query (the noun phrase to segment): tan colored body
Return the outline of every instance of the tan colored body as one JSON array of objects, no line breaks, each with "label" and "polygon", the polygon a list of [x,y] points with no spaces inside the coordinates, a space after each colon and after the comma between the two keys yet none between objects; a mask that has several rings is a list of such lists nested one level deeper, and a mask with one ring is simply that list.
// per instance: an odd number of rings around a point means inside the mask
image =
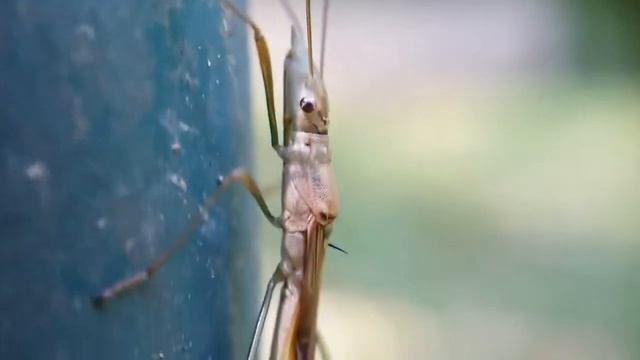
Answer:
[{"label": "tan colored body", "polygon": [[313,359],[317,342],[316,335],[318,303],[322,266],[330,232],[330,227],[338,212],[337,196],[329,149],[328,136],[295,131],[291,144],[281,154],[284,163],[283,176],[282,216],[283,234],[280,267],[285,279],[281,294],[275,335],[272,344],[271,359]]}]

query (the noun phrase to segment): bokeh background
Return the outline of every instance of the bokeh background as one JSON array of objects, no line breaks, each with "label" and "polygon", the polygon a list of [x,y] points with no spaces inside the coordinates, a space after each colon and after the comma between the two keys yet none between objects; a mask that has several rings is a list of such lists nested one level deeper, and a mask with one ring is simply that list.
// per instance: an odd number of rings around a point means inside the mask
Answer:
[{"label": "bokeh background", "polygon": [[[640,3],[632,1],[470,0],[431,1],[333,0],[327,47],[326,79],[331,101],[331,136],[342,209],[332,239],[351,254],[330,253],[326,261],[319,327],[335,359],[640,359],[640,254],[639,250],[640,171]],[[276,1],[252,1],[249,10],[269,40],[275,69],[277,108],[281,109],[281,64],[289,44],[290,22]],[[257,175],[263,185],[278,184],[281,164],[270,148],[262,87],[254,51],[251,47]],[[261,220],[262,285],[279,259],[279,233]],[[277,192],[269,200],[278,209]]]}]

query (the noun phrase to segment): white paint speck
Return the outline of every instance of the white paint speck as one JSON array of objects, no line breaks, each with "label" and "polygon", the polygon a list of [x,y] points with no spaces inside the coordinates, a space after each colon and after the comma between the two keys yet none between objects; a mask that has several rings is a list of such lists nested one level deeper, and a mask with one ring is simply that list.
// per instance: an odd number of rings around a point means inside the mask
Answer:
[{"label": "white paint speck", "polygon": [[100,217],[96,222],[96,227],[101,230],[105,229],[108,224],[108,219],[105,217]]},{"label": "white paint speck", "polygon": [[201,218],[206,222],[208,220],[209,216],[207,209],[204,206],[200,205],[198,207]]},{"label": "white paint speck", "polygon": [[[206,217],[204,223],[201,227],[200,230],[200,234],[204,236],[205,237],[211,237],[215,231],[216,229],[216,223],[213,219],[209,220],[207,215],[207,219]],[[202,215],[202,209],[201,211],[200,209],[201,213]]]},{"label": "white paint speck", "polygon": [[89,24],[84,23],[77,26],[75,31],[77,35],[82,36],[89,40],[93,41],[95,38],[95,30],[93,26]]},{"label": "white paint speck", "polygon": [[169,181],[179,188],[182,192],[186,192],[187,190],[187,185],[185,180],[178,174],[174,173],[170,173],[167,177]]},{"label": "white paint speck", "polygon": [[221,31],[222,33],[225,37],[229,37],[231,34],[231,27],[229,23],[230,21],[228,18],[229,15],[225,13],[225,15],[222,21],[221,27],[222,27]]},{"label": "white paint speck", "polygon": [[167,109],[160,118],[161,125],[167,130],[167,132],[175,138],[178,138],[181,133],[187,133],[197,135],[198,131],[194,128],[188,125],[181,120],[173,110]]},{"label": "white paint speck", "polygon": [[179,129],[183,132],[187,132],[185,133],[191,132],[195,132],[195,130],[191,127],[182,121],[179,121],[178,123]]},{"label": "white paint speck", "polygon": [[28,178],[33,181],[41,181],[46,179],[48,173],[48,169],[44,162],[40,161],[36,161],[30,165],[25,169],[25,173]]},{"label": "white paint speck", "polygon": [[199,81],[190,74],[189,73],[185,71],[184,76],[184,81],[191,87],[195,87],[199,85]]},{"label": "white paint speck", "polygon": [[173,142],[170,147],[171,151],[176,154],[181,152],[182,148],[180,143],[177,140]]}]

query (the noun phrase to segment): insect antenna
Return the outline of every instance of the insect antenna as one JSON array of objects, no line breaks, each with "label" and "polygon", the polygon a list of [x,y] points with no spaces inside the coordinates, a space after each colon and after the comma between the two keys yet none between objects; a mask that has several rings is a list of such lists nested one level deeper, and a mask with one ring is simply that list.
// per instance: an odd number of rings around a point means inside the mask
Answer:
[{"label": "insect antenna", "polygon": [[320,77],[323,78],[324,70],[325,50],[326,46],[327,28],[328,15],[329,5],[329,0],[323,0],[323,12],[321,36],[320,63]]},{"label": "insect antenna", "polygon": [[312,38],[312,31],[311,26],[312,28],[311,17],[311,3],[310,5],[311,0],[306,0],[306,13],[307,37],[308,57],[309,69],[311,77],[313,77],[314,73],[313,59]]},{"label": "insect antenna", "polygon": [[289,1],[287,0],[281,0],[281,3],[290,19],[294,26],[296,31],[297,32],[302,35],[303,31],[299,20]]}]

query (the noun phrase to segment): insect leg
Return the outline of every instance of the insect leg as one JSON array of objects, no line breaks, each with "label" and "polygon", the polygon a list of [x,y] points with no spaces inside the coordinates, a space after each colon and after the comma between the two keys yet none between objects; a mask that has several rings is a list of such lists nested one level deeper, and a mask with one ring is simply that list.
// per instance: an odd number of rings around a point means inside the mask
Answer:
[{"label": "insect leg", "polygon": [[[202,215],[194,216],[189,224],[167,249],[155,259],[145,269],[134,274],[117,282],[113,285],[105,289],[99,294],[93,297],[92,301],[95,307],[100,307],[104,305],[106,301],[117,296],[122,293],[137,287],[147,281],[173,256],[187,243],[197,229],[203,224],[205,220]],[[206,213],[213,207],[222,193],[231,185],[236,182],[241,184],[255,199],[264,215],[273,226],[281,227],[279,218],[274,216],[269,209],[259,188],[254,180],[241,168],[236,168],[229,175],[222,177],[218,180],[218,187],[208,198],[203,207],[203,212]]]},{"label": "insect leg", "polygon": [[249,352],[247,356],[247,360],[253,360],[256,355],[260,338],[262,334],[266,318],[275,286],[284,280],[284,276],[279,266],[277,266],[267,285],[267,286],[261,306],[258,318],[255,325]]},{"label": "insect leg", "polygon": [[328,346],[324,338],[318,330],[316,332],[318,350],[319,350],[322,360],[330,360],[331,358],[328,348]]},{"label": "insect leg", "polygon": [[259,60],[264,87],[266,100],[272,147],[277,150],[279,146],[277,123],[275,112],[273,82],[272,70],[270,56],[266,40],[255,22],[247,15],[239,9],[229,0],[218,0],[251,28],[254,34],[254,40]]}]

